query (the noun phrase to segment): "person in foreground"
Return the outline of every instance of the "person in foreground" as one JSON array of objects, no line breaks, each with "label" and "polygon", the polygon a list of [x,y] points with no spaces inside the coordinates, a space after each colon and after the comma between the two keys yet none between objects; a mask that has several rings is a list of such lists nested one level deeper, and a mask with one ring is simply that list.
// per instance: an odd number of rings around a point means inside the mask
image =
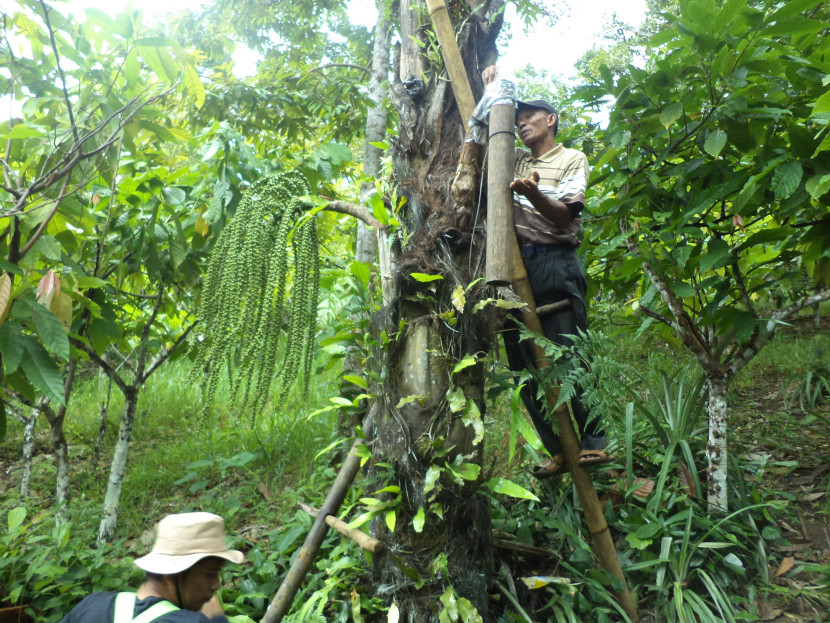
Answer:
[{"label": "person in foreground", "polygon": [[135,564],[147,574],[137,592],[97,592],[88,596],[63,618],[61,623],[192,623],[226,623],[227,619],[215,593],[220,588],[219,573],[228,560],[239,565],[244,559],[242,552],[227,548],[223,518],[205,511],[168,515],[158,523],[155,543],[150,553],[135,560]]},{"label": "person in foreground", "polygon": [[[510,186],[514,193],[514,227],[537,307],[568,299],[571,304],[568,308],[540,317],[546,337],[560,346],[570,346],[573,342],[568,336],[587,330],[586,283],[576,252],[580,244],[579,233],[589,172],[587,158],[581,151],[566,148],[556,142],[559,122],[558,113],[547,101],[517,102],[516,126],[519,137],[529,150],[517,149],[516,178]],[[537,384],[533,380],[524,386],[521,395],[542,442],[550,456],[534,469],[534,477],[545,478],[561,473],[566,467],[560,441],[545,417],[542,403],[537,397]],[[604,450],[608,440],[599,428],[599,418],[589,419],[589,413],[578,395],[570,402],[581,440],[579,465],[587,466],[611,461]],[[529,343],[519,341],[519,329],[513,323],[503,334],[509,366],[514,372],[533,367],[535,363]],[[499,69],[491,65],[482,74],[485,86],[495,79]]]}]

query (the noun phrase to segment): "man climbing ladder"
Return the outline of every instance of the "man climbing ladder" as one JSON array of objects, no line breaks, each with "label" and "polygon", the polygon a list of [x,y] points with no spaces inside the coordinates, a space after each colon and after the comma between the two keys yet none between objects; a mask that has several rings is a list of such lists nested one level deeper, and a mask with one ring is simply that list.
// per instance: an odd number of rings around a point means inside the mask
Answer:
[{"label": "man climbing ladder", "polygon": [[[557,111],[546,101],[535,100],[518,103],[516,126],[520,139],[530,151],[517,150],[516,179],[510,186],[514,192],[513,223],[528,277],[537,305],[542,306],[566,300],[571,303],[565,308],[541,317],[546,338],[561,346],[571,346],[570,336],[587,329],[586,282],[575,251],[581,243],[577,235],[580,228],[589,171],[586,155],[556,142],[559,120]],[[549,456],[533,472],[537,478],[547,478],[564,471],[566,467],[560,441],[546,418],[535,381],[529,381],[520,393]],[[604,450],[607,441],[599,426],[599,419],[591,417],[578,394],[570,401],[581,439],[581,449],[578,462],[582,467],[610,461]],[[528,343],[519,341],[519,328],[511,321],[503,334],[510,368],[516,372],[534,366],[534,358]],[[495,80],[498,68],[491,66],[483,71],[482,76],[485,86]]]}]

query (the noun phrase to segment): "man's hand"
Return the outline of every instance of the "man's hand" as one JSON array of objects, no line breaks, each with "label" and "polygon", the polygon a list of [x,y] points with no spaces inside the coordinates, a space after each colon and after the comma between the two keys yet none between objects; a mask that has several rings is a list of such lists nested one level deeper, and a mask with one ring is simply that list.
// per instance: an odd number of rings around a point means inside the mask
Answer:
[{"label": "man's hand", "polygon": [[535,203],[534,199],[538,199],[543,197],[543,193],[539,190],[538,185],[540,177],[537,171],[533,171],[530,178],[516,178],[510,185],[511,190],[512,190],[518,194],[526,197],[533,203]]},{"label": "man's hand", "polygon": [[491,65],[484,69],[482,73],[482,79],[485,86],[486,86],[495,80],[499,73],[499,69],[496,65]]},{"label": "man's hand", "polygon": [[536,210],[544,217],[560,229],[566,229],[571,225],[573,218],[570,208],[563,203],[542,192],[538,187],[540,177],[537,171],[533,171],[530,178],[517,178],[510,185],[511,190],[527,198]]}]

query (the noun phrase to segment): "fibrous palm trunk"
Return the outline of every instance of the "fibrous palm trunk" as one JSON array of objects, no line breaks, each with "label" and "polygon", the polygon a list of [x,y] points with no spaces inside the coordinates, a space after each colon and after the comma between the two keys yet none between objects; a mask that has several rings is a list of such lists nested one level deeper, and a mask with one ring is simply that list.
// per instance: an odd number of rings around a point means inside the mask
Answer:
[{"label": "fibrous palm trunk", "polygon": [[[478,482],[459,479],[448,466],[481,464],[481,445],[467,410],[457,408],[458,391],[463,392],[463,402],[483,412],[483,374],[478,364],[453,375],[453,366],[466,356],[487,350],[487,333],[453,294],[465,289],[479,274],[480,262],[470,261],[470,237],[458,231],[449,190],[466,129],[441,66],[415,41],[428,41],[425,7],[412,0],[402,0],[398,6],[400,47],[389,92],[399,116],[399,135],[391,142],[395,182],[406,201],[402,215],[408,237],[395,271],[396,297],[387,304],[374,323],[375,335],[393,337],[379,354],[383,381],[376,387],[379,409],[375,423],[376,441],[372,450],[377,461],[390,467],[376,468],[387,486],[400,487],[394,532],[382,518],[373,523],[374,533],[392,546],[388,552],[375,558],[375,581],[379,594],[397,606],[403,621],[437,621],[442,607],[440,597],[450,589],[471,602],[486,620],[487,589],[492,565],[492,543],[488,504],[477,494]],[[480,89],[479,69],[496,60],[494,40],[501,25],[500,1],[482,6],[453,5],[451,16],[455,24],[465,23],[456,34],[471,82]],[[442,276],[441,280],[423,282],[411,277],[413,272]],[[430,478],[440,473],[434,488]]]}]

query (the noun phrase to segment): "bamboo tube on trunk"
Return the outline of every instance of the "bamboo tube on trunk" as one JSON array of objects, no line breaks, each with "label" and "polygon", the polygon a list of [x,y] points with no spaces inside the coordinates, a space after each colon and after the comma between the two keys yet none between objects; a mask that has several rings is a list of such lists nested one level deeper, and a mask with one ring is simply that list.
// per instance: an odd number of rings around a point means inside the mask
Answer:
[{"label": "bamboo tube on trunk", "polygon": [[509,187],[515,176],[515,105],[509,100],[503,104],[496,104],[491,107],[489,117],[489,153],[498,157],[488,156],[487,191],[488,210],[487,214],[486,273],[487,283],[493,285],[505,285],[509,283],[512,275],[511,264],[511,244],[515,244],[515,236],[513,226],[513,192]]},{"label": "bamboo tube on trunk", "polygon": [[456,42],[455,36],[445,0],[427,0],[427,5],[433,25],[442,53],[458,108],[461,114],[462,124],[470,118],[475,108],[475,102],[467,75],[465,66]]},{"label": "bamboo tube on trunk", "polygon": [[[558,423],[559,435],[564,455],[580,500],[592,538],[593,548],[602,567],[623,583],[625,589],[616,595],[617,601],[635,623],[638,619],[636,607],[631,597],[593,482],[589,472],[578,464],[580,444],[575,432],[567,404],[563,404],[555,409],[554,414]],[[520,250],[514,233],[512,237],[513,277],[513,288],[519,296],[527,305],[520,313],[522,323],[535,333],[544,335],[543,327],[535,310],[536,305]],[[549,362],[542,348],[533,342],[532,347],[536,368],[541,370],[548,366]],[[551,387],[546,392],[546,398],[551,406],[557,403],[559,395],[557,387]]]},{"label": "bamboo tube on trunk", "polygon": [[[326,523],[335,530],[357,543],[361,549],[375,553],[381,552],[386,549],[385,544],[371,537],[361,530],[348,528],[348,524],[333,515],[329,515],[324,518]],[[300,508],[308,514],[316,518],[319,514],[318,509],[299,501]]]},{"label": "bamboo tube on trunk", "polygon": [[[360,467],[361,459],[358,453],[359,446],[365,443],[365,439],[356,439],[341,468],[336,479],[291,567],[287,573],[276,595],[270,604],[261,623],[277,623],[285,616],[300,585],[308,572],[328,530],[326,519],[327,515],[335,515],[343,501]],[[377,407],[373,406],[363,423],[364,432],[368,430]]]}]

